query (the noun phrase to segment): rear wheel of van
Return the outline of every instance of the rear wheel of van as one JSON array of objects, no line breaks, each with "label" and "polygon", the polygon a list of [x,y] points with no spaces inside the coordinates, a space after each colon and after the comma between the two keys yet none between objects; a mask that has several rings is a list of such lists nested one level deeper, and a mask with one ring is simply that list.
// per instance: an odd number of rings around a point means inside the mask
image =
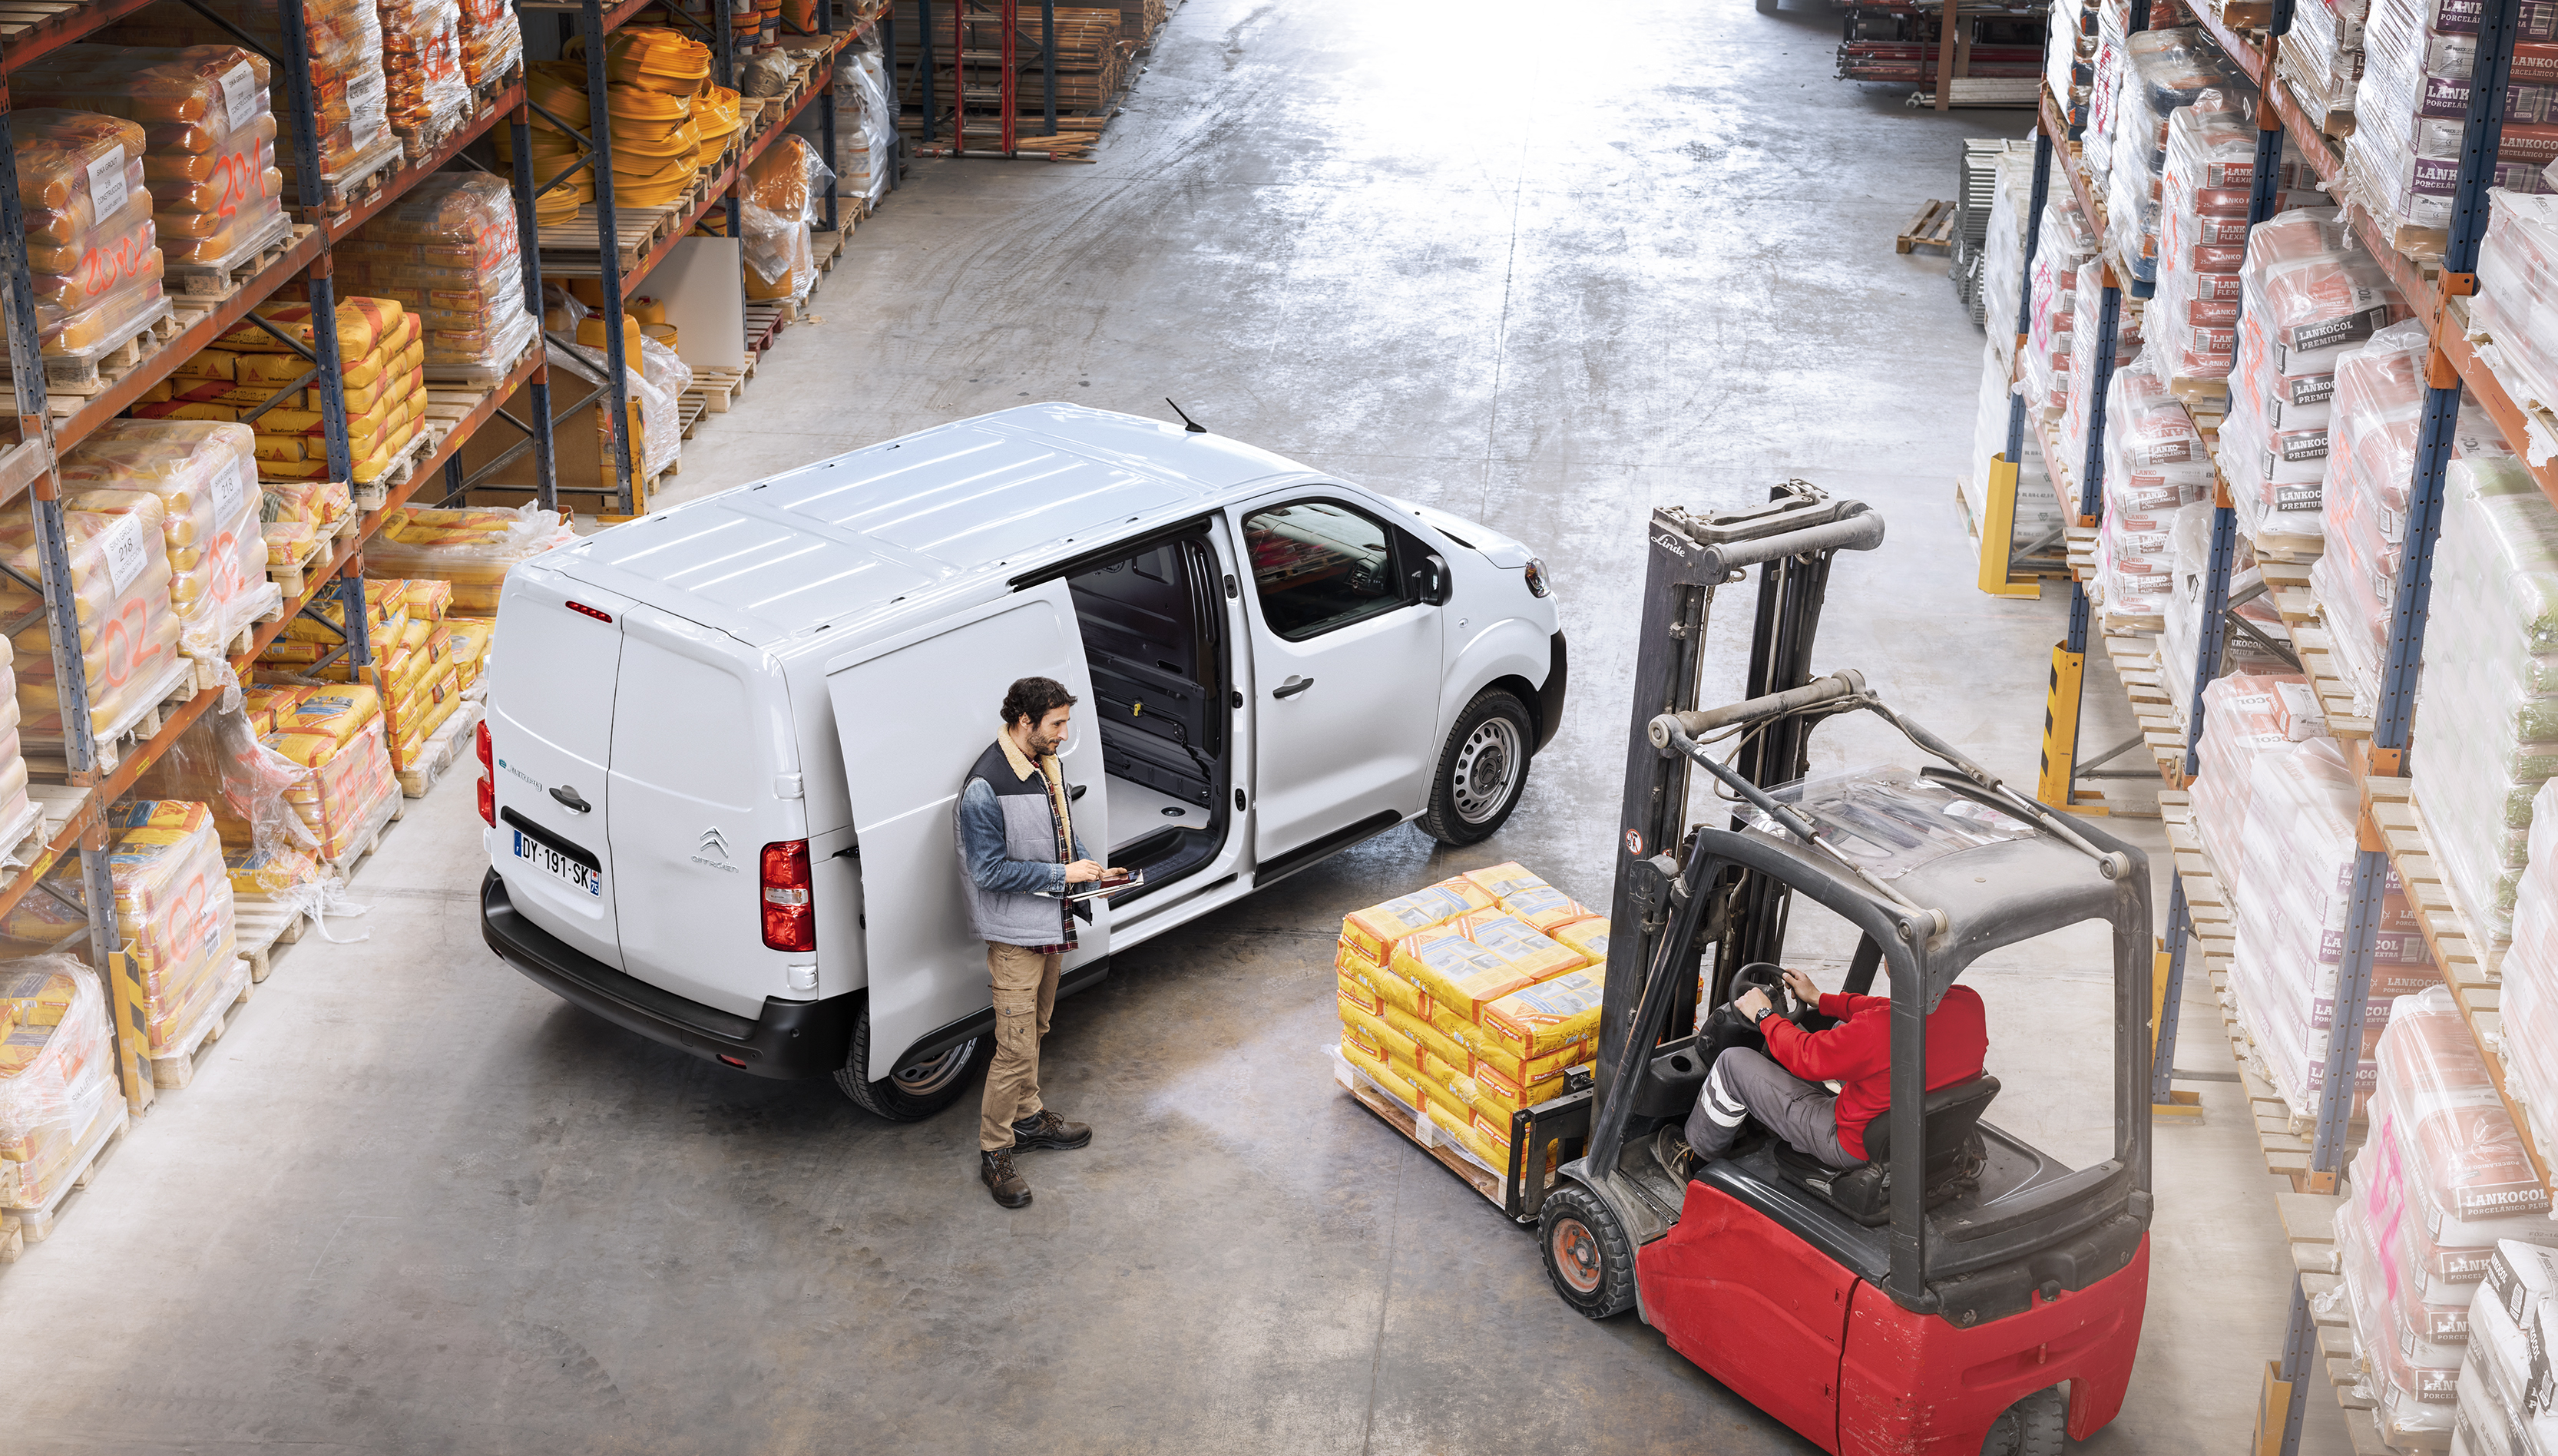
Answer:
[{"label": "rear wheel of van", "polygon": [[851,1100],[871,1113],[892,1121],[918,1121],[944,1109],[964,1093],[991,1055],[994,1037],[985,1035],[895,1070],[887,1079],[869,1080],[871,1022],[866,998],[855,1025],[846,1064],[834,1074],[838,1086]]},{"label": "rear wheel of van", "polygon": [[1525,786],[1534,737],[1533,721],[1526,706],[1506,689],[1490,688],[1478,695],[1457,720],[1440,755],[1433,778],[1429,805],[1420,823],[1432,837],[1453,847],[1477,843],[1498,830],[1516,805]]}]

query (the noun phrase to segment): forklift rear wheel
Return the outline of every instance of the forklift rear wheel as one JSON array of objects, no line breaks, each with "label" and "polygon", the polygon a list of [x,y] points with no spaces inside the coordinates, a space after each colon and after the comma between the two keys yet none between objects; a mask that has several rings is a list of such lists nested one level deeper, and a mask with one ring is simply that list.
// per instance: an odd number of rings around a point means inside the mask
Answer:
[{"label": "forklift rear wheel", "polygon": [[1497,831],[1515,806],[1523,791],[1535,736],[1530,713],[1515,695],[1501,688],[1488,688],[1474,699],[1458,719],[1439,757],[1423,826],[1433,838],[1452,846],[1473,845]]},{"label": "forklift rear wheel", "polygon": [[1615,1212],[1599,1197],[1583,1186],[1569,1184],[1548,1195],[1541,1208],[1540,1231],[1545,1264],[1555,1288],[1567,1304],[1590,1319],[1606,1319],[1632,1307],[1634,1301],[1634,1247]]},{"label": "forklift rear wheel", "polygon": [[2032,1392],[2002,1411],[1984,1442],[1981,1456],[2061,1456],[2066,1445],[2067,1402],[2063,1389],[2056,1385]]},{"label": "forklift rear wheel", "polygon": [[944,1109],[964,1093],[976,1073],[991,1056],[993,1037],[984,1035],[893,1071],[887,1079],[869,1080],[871,1021],[866,1000],[858,1016],[845,1065],[833,1074],[840,1091],[865,1110],[890,1121],[918,1121]]}]

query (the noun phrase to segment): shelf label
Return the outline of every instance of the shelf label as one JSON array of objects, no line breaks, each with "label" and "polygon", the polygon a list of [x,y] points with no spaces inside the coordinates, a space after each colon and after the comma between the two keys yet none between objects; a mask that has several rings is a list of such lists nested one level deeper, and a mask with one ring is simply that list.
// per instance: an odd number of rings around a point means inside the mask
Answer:
[{"label": "shelf label", "polygon": [[229,128],[235,132],[249,125],[256,115],[259,91],[251,66],[245,60],[223,74],[220,81],[226,104]]},{"label": "shelf label", "polygon": [[147,564],[147,553],[141,534],[141,523],[136,516],[121,516],[101,535],[100,542],[113,593],[119,596],[127,591]]},{"label": "shelf label", "polygon": [[93,222],[100,225],[123,209],[128,197],[124,150],[119,144],[87,167],[88,187],[93,209]]}]

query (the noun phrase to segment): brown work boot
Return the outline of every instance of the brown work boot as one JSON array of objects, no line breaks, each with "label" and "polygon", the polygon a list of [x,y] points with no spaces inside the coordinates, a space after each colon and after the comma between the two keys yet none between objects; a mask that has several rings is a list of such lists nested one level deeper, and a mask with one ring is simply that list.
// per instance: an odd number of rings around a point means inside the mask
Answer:
[{"label": "brown work boot", "polygon": [[1011,1210],[1027,1206],[1033,1201],[1032,1191],[1026,1181],[1015,1168],[1010,1150],[981,1151],[981,1177],[998,1204]]},{"label": "brown work boot", "polygon": [[1091,1127],[1087,1124],[1067,1121],[1046,1108],[1011,1124],[1015,1135],[1014,1152],[1038,1148],[1072,1149],[1083,1147],[1091,1140]]},{"label": "brown work boot", "polygon": [[1693,1179],[1701,1160],[1683,1137],[1676,1124],[1666,1124],[1656,1132],[1651,1149],[1654,1159],[1671,1178],[1682,1187]]}]

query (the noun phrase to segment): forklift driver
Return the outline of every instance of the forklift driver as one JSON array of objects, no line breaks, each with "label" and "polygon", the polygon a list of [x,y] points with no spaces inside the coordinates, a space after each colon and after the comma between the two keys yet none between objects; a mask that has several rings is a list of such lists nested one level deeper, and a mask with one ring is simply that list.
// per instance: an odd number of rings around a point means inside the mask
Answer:
[{"label": "forklift driver", "polygon": [[[1655,1136],[1652,1152],[1665,1171],[1683,1185],[1703,1162],[1728,1155],[1750,1116],[1797,1150],[1832,1168],[1849,1169],[1865,1162],[1864,1130],[1890,1103],[1890,998],[1842,993],[1824,995],[1808,976],[1788,968],[1783,979],[1793,994],[1838,1024],[1809,1033],[1777,1014],[1766,992],[1754,986],[1733,1005],[1764,1036],[1767,1052],[1730,1047],[1716,1059],[1683,1129],[1666,1123]],[[1925,1022],[1927,1089],[1932,1092],[1981,1074],[1986,1051],[1985,1010],[1979,995],[1967,985],[1950,987]],[[1820,1084],[1834,1081],[1841,1086],[1835,1096]]]}]

